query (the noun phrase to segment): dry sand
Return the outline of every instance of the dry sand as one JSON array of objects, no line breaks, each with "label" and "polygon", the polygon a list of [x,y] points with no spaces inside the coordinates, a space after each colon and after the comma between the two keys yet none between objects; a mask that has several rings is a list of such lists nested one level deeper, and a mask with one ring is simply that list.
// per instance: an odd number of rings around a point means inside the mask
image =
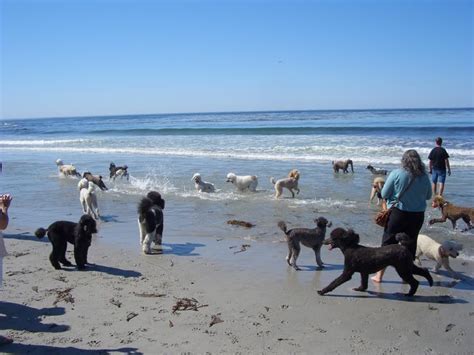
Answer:
[{"label": "dry sand", "polygon": [[[268,353],[345,354],[349,353],[380,354],[473,354],[473,303],[472,263],[454,259],[452,267],[464,273],[464,281],[456,282],[443,273],[434,276],[437,285],[430,288],[422,281],[416,297],[406,298],[400,294],[408,289],[390,269],[386,275],[386,282],[380,285],[369,284],[369,293],[351,291],[359,282],[359,276],[325,296],[320,296],[315,292],[341,273],[342,256],[340,251],[323,251],[323,261],[328,264],[324,271],[315,271],[312,251],[304,247],[299,261],[304,270],[298,272],[285,265],[286,245],[249,242],[250,247],[240,253],[242,243],[235,240],[168,240],[164,255],[140,255],[138,247],[124,248],[105,241],[110,235],[95,239],[89,253],[89,261],[95,264],[83,272],[71,268],[59,271],[53,269],[48,260],[50,245],[47,240],[39,241],[26,229],[6,230],[5,242],[10,255],[4,259],[4,286],[0,293],[0,333],[14,338],[14,343],[0,347],[0,352],[13,353],[146,353]],[[191,299],[187,310],[175,309],[178,304],[187,305],[183,298]],[[72,252],[67,255],[73,261]]]}]

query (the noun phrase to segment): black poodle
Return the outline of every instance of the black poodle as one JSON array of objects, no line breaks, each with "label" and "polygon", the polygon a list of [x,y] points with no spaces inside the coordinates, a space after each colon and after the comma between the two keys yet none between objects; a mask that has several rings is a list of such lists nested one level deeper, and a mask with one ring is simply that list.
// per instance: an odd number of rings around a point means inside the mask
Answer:
[{"label": "black poodle", "polygon": [[330,237],[322,243],[328,245],[330,250],[333,248],[340,248],[344,256],[344,268],[343,273],[326,287],[318,291],[319,295],[324,295],[344,283],[350,280],[353,274],[357,272],[361,274],[361,285],[354,291],[367,291],[369,274],[374,273],[388,266],[393,266],[396,270],[400,277],[410,285],[410,289],[407,296],[412,296],[416,293],[419,283],[413,276],[413,274],[425,277],[428,281],[431,287],[433,284],[433,279],[427,270],[420,268],[413,264],[413,257],[406,245],[410,244],[409,237],[404,233],[399,233],[396,237],[401,244],[388,245],[374,248],[359,245],[359,236],[351,229],[336,228],[331,232]]},{"label": "black poodle", "polygon": [[151,254],[151,242],[155,242],[155,244],[160,245],[162,244],[162,239],[164,224],[163,210],[165,207],[165,200],[162,198],[160,193],[155,191],[150,191],[146,196],[141,199],[138,205],[138,215],[140,238],[140,242],[142,249],[145,254]]},{"label": "black poodle", "polygon": [[84,270],[87,263],[88,263],[87,258],[88,249],[91,244],[92,234],[97,233],[96,222],[91,216],[85,214],[80,219],[78,223],[67,221],[57,221],[53,223],[46,229],[42,228],[38,228],[34,234],[39,238],[43,238],[47,233],[53,249],[50,255],[50,259],[51,263],[55,269],[61,269],[60,263],[66,266],[73,266],[66,258],[67,242],[68,242],[74,245],[74,254],[76,265],[79,270]]}]

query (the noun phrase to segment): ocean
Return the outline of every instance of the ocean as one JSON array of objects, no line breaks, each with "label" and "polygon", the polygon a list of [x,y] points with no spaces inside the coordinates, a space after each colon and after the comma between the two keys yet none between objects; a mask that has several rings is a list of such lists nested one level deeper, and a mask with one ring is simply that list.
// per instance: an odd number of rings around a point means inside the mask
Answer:
[{"label": "ocean", "polygon": [[[392,170],[398,167],[403,151],[415,148],[428,164],[427,157],[437,136],[443,137],[445,147],[450,155],[453,176],[447,178],[445,197],[455,204],[474,207],[474,109],[416,109],[412,110],[361,110],[170,114],[6,120],[0,121],[0,157],[3,167],[0,192],[14,194],[11,228],[26,226],[45,226],[58,219],[77,220],[81,214],[76,179],[59,177],[55,161],[60,157],[66,164],[73,163],[80,172],[88,171],[103,176],[109,190],[98,195],[102,218],[99,228],[103,243],[111,242],[138,248],[138,233],[120,233],[124,224],[136,224],[136,206],[140,197],[150,190],[160,191],[166,200],[164,240],[179,240],[234,239],[238,242],[270,243],[282,249],[282,259],[286,251],[282,233],[277,226],[278,220],[285,220],[290,227],[312,227],[314,218],[322,215],[333,222],[333,226],[352,227],[359,233],[363,244],[375,246],[380,244],[382,230],[372,222],[378,206],[367,204],[373,177],[366,168],[369,163],[377,167]],[[450,223],[429,226],[425,223],[422,231],[439,241],[452,238],[464,244],[462,257],[469,259],[474,256],[473,232],[452,231]],[[276,201],[270,177],[283,178],[295,167],[301,172],[300,193],[293,200],[287,190],[282,199]],[[256,193],[238,193],[225,178],[230,171],[240,175],[258,175],[259,183]],[[130,181],[108,181],[109,162],[129,166]],[[215,184],[217,192],[213,194],[196,193],[191,177],[198,171],[205,180]],[[348,158],[354,161],[354,174],[333,174],[331,160]],[[246,229],[226,225],[228,219],[244,220],[255,224],[256,228]],[[439,211],[427,207],[426,220],[439,215]],[[464,228],[464,222],[458,221],[459,227]]]}]

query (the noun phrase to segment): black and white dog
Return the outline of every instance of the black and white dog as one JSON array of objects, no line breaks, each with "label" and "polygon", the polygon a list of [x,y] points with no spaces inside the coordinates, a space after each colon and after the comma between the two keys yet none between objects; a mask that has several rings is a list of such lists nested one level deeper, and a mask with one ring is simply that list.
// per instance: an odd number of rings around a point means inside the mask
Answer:
[{"label": "black and white dog", "polygon": [[164,223],[163,210],[165,207],[165,200],[161,198],[161,194],[155,191],[150,191],[146,196],[142,198],[138,205],[138,221],[140,237],[140,243],[142,250],[145,254],[151,254],[151,243],[153,242],[161,248]]},{"label": "black and white dog", "polygon": [[57,221],[51,224],[47,229],[39,228],[36,230],[35,235],[40,239],[44,237],[47,234],[52,246],[52,251],[49,258],[51,263],[55,269],[61,269],[60,263],[66,266],[73,266],[65,257],[68,242],[74,245],[74,256],[77,268],[80,270],[84,270],[87,263],[88,263],[87,258],[88,250],[91,244],[92,234],[97,233],[96,222],[90,215],[83,215],[80,219],[78,223],[67,221]]},{"label": "black and white dog", "polygon": [[369,164],[366,168],[367,169],[374,175],[387,175],[388,171],[384,169],[382,169],[376,168]]},{"label": "black and white dog", "polygon": [[111,161],[109,168],[110,174],[109,178],[114,181],[117,177],[124,178],[124,176],[127,180],[128,182],[129,178],[129,175],[128,170],[127,172],[128,167],[127,165],[119,166],[118,167],[112,162]]},{"label": "black and white dog", "polygon": [[87,179],[88,181],[93,183],[99,187],[102,191],[108,190],[108,189],[102,179],[102,176],[96,176],[89,172],[84,172],[83,174],[83,178]]}]

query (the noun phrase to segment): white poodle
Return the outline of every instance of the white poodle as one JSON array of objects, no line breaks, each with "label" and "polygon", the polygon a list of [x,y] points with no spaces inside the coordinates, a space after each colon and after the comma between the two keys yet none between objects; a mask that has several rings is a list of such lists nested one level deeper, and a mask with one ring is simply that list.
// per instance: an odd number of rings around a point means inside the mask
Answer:
[{"label": "white poodle", "polygon": [[88,184],[88,187],[80,189],[80,202],[82,206],[84,213],[92,216],[96,221],[100,217],[96,194],[95,191],[95,184]]},{"label": "white poodle", "polygon": [[57,167],[58,165],[58,170],[62,175],[67,176],[72,176],[81,177],[80,173],[78,172],[77,171],[75,167],[71,164],[69,165],[65,165],[61,159],[57,159],[56,162]]},{"label": "white poodle", "polygon": [[300,176],[300,174],[298,170],[294,169],[289,172],[289,173],[287,178],[280,179],[276,181],[273,177],[270,178],[270,182],[274,185],[276,194],[275,195],[276,198],[278,198],[282,195],[283,188],[286,188],[291,192],[293,199],[295,196],[293,189],[297,191],[298,195],[300,191],[298,187],[298,183]]},{"label": "white poodle", "polygon": [[215,192],[215,188],[213,184],[208,182],[203,181],[200,174],[199,173],[195,173],[192,178],[192,179],[195,183],[195,187],[197,191],[202,192],[206,192],[208,193]]},{"label": "white poodle", "polygon": [[446,240],[441,244],[432,239],[426,235],[420,234],[419,233],[417,242],[416,259],[417,263],[421,266],[421,262],[420,257],[423,255],[427,257],[428,259],[435,260],[437,263],[434,268],[434,272],[438,272],[438,271],[442,265],[449,273],[453,277],[459,277],[459,274],[452,269],[449,264],[449,257],[455,258],[459,255],[459,251],[462,250],[463,246],[455,241],[450,240]]},{"label": "white poodle", "polygon": [[89,182],[86,178],[82,178],[78,183],[78,188],[80,192],[81,190],[82,189],[87,189],[89,186]]},{"label": "white poodle", "polygon": [[228,173],[226,182],[230,182],[236,186],[236,187],[239,191],[243,191],[247,190],[255,192],[258,184],[258,180],[257,176],[252,175],[242,176],[238,176],[235,174],[231,172],[232,173]]}]

